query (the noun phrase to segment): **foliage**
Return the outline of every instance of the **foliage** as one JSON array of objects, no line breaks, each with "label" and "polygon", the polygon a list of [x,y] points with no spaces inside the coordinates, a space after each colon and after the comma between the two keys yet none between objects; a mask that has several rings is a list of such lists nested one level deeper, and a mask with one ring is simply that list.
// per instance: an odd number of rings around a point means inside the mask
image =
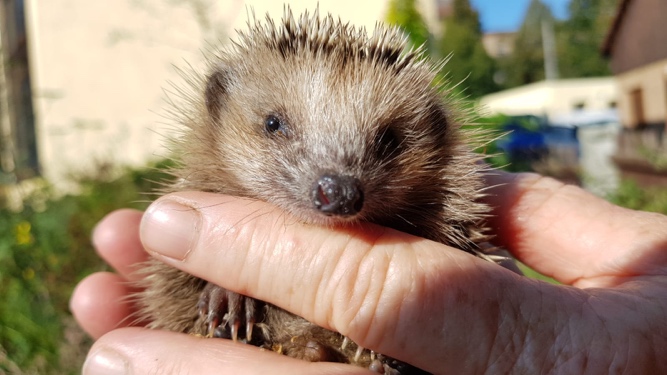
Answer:
[{"label": "foliage", "polygon": [[663,187],[650,187],[640,186],[635,182],[631,180],[623,180],[616,192],[611,195],[608,199],[613,203],[628,208],[637,210],[661,213],[667,215],[667,190]]},{"label": "foliage", "polygon": [[455,0],[453,4],[453,13],[444,20],[444,33],[438,44],[438,51],[443,56],[447,56],[448,62],[445,67],[449,80],[455,85],[461,82],[463,87],[462,91],[474,98],[496,91],[498,88],[494,81],[495,62],[486,52],[482,43],[482,34],[478,13],[471,6],[468,0]]},{"label": "foliage", "polygon": [[559,68],[562,77],[566,78],[573,77],[589,77],[609,75],[611,73],[607,62],[600,53],[600,49],[611,22],[611,16],[616,6],[617,0],[572,0],[569,6],[570,17],[562,23],[558,29]]},{"label": "foliage", "polygon": [[512,54],[494,59],[487,54],[482,42],[482,32],[478,13],[471,5],[469,0],[452,0],[452,13],[443,20],[442,35],[429,43],[429,30],[416,6],[416,0],[391,0],[386,18],[387,23],[399,26],[405,31],[414,46],[426,44],[433,56],[450,59],[443,70],[451,85],[464,96],[474,99],[503,88],[509,88],[545,80],[542,23],[545,21],[555,26],[556,44],[559,76],[567,78],[600,76],[609,74],[608,64],[600,54],[600,46],[607,32],[619,0],[572,0],[569,6],[570,17],[563,21],[556,21],[549,8],[540,0],[531,0],[524,21],[517,33]]},{"label": "foliage", "polygon": [[387,24],[400,27],[407,35],[409,40],[414,47],[418,47],[424,45],[428,46],[430,35],[428,28],[423,18],[417,9],[416,4],[416,0],[391,0],[389,4],[386,20]]},{"label": "foliage", "polygon": [[544,60],[542,44],[542,21],[554,22],[554,18],[549,8],[539,0],[531,0],[526,16],[522,25],[517,34],[513,54],[506,59],[501,63],[504,74],[506,78],[506,87],[513,87],[535,82],[545,79],[544,68]]},{"label": "foliage", "polygon": [[481,36],[481,23],[479,19],[479,13],[473,8],[468,0],[453,0],[453,10],[452,15],[448,18],[453,18],[459,24],[467,28],[473,33]]},{"label": "foliage", "polygon": [[164,180],[166,176],[163,170],[166,164],[162,163],[152,170],[129,170],[117,177],[103,165],[94,175],[80,176],[76,179],[80,187],[80,194],[57,197],[49,185],[45,184],[32,193],[25,201],[22,212],[13,212],[6,208],[0,208],[0,226],[4,235],[0,238],[0,297],[3,302],[0,306],[0,373],[37,373],[44,374],[79,373],[81,355],[86,351],[72,346],[86,346],[85,336],[76,332],[68,308],[68,301],[75,284],[91,272],[102,270],[106,267],[96,255],[90,243],[90,234],[98,221],[109,212],[120,207],[144,208],[148,202],[142,192],[152,191],[157,185],[152,181]]},{"label": "foliage", "polygon": [[497,90],[493,77],[495,67],[493,59],[489,57],[484,48],[481,40],[482,36],[478,13],[471,6],[468,0],[455,0],[453,4],[453,14],[444,21],[444,33],[438,41],[429,42],[430,34],[426,23],[416,7],[416,0],[392,0],[389,4],[389,8],[386,18],[388,24],[401,27],[406,33],[412,45],[417,46],[425,45],[432,55],[438,57],[447,57],[449,61],[444,68],[446,78],[455,88],[461,94],[475,98]]},{"label": "foliage", "polygon": [[532,0],[530,4],[521,28],[517,33],[513,54],[498,60],[501,74],[505,79],[504,85],[509,88],[539,81],[545,78],[541,27],[542,19],[555,24],[556,44],[559,76],[565,78],[592,77],[610,75],[608,64],[602,56],[600,51],[601,45],[611,24],[618,0],[571,0],[569,7],[569,17],[563,21],[556,21],[547,6],[539,0]]}]

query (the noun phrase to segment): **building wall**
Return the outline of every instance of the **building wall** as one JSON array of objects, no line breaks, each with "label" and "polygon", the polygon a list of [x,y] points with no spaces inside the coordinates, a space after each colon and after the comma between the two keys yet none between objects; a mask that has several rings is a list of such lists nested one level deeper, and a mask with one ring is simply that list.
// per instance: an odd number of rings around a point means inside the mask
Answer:
[{"label": "building wall", "polygon": [[[168,80],[178,86],[181,80],[174,66],[185,67],[189,64],[202,71],[202,52],[234,35],[234,29],[246,29],[247,15],[253,11],[262,19],[268,11],[275,19],[283,16],[283,2],[272,1],[204,0],[181,1],[163,0],[120,0],[103,2],[84,0],[26,0],[29,50],[38,142],[38,151],[44,176],[61,186],[70,173],[94,169],[101,162],[138,165],[167,155],[167,151],[161,147],[165,136],[173,131],[170,121],[164,117],[166,107],[164,90],[172,90]],[[330,12],[354,24],[373,30],[377,21],[381,21],[386,11],[386,0],[355,1],[351,0],[289,0],[296,14],[307,8],[312,10],[319,4],[320,13]],[[433,1],[421,1],[422,10],[427,14],[435,14]]]},{"label": "building wall", "polygon": [[610,51],[611,57],[610,65],[613,72],[617,74],[660,60],[667,58],[667,43],[665,39],[667,32],[667,23],[665,19],[667,12],[667,0],[630,0],[625,9],[625,13],[620,15],[621,19]]},{"label": "building wall", "polygon": [[568,79],[549,81],[544,81],[484,96],[479,103],[493,113],[500,113],[508,115],[522,115],[529,114],[540,116],[552,117],[568,113],[578,109],[593,110],[602,110],[615,106],[617,99],[617,93],[616,84],[613,77],[605,77],[601,78]]},{"label": "building wall", "polygon": [[494,58],[506,57],[512,54],[514,50],[514,45],[516,38],[516,32],[499,32],[497,33],[487,33],[483,35],[482,40],[485,49],[488,55]]},{"label": "building wall", "polygon": [[625,127],[634,128],[640,125],[662,124],[664,125],[667,119],[667,59],[666,59],[631,70],[616,76],[618,82],[619,92],[619,109],[622,123]]}]

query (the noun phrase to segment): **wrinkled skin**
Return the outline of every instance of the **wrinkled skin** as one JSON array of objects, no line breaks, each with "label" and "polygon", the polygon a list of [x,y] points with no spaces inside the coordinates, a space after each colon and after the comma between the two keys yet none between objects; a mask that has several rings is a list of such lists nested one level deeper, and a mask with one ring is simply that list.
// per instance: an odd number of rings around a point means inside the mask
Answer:
[{"label": "wrinkled skin", "polygon": [[[226,340],[210,340],[182,334],[136,328],[114,329],[126,325],[131,306],[118,301],[131,292],[126,281],[134,277],[132,267],[150,254],[178,268],[238,292],[271,302],[325,327],[341,332],[365,347],[394,356],[436,374],[553,373],[557,374],[666,373],[667,319],[667,216],[618,208],[577,188],[536,175],[500,175],[488,178],[495,218],[491,225],[498,242],[526,264],[566,285],[552,285],[521,277],[502,268],[448,247],[370,224],[355,229],[337,230],[301,224],[268,204],[203,193],[179,193],[159,199],[145,214],[125,209],[111,214],[99,224],[93,236],[97,250],[118,272],[94,274],[82,281],[72,297],[71,306],[77,320],[96,340],[82,373],[91,374],[111,369],[144,373],[341,374],[366,374],[368,370],[341,364],[300,361]],[[178,226],[179,212],[165,208],[174,201],[197,209],[192,211],[203,223],[197,228]],[[342,298],[351,301],[343,307],[337,302]],[[234,230],[229,229],[242,221],[244,225]]]}]

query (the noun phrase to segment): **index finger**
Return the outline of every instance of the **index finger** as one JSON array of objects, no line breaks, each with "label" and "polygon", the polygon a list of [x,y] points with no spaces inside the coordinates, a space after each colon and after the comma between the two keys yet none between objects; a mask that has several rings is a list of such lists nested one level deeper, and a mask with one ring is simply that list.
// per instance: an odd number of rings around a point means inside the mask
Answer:
[{"label": "index finger", "polygon": [[137,265],[147,260],[149,256],[144,250],[139,237],[139,224],[143,214],[141,211],[130,209],[120,209],[109,214],[100,221],[93,232],[92,239],[93,243],[98,254],[124,278],[131,281],[142,277],[136,274]]}]

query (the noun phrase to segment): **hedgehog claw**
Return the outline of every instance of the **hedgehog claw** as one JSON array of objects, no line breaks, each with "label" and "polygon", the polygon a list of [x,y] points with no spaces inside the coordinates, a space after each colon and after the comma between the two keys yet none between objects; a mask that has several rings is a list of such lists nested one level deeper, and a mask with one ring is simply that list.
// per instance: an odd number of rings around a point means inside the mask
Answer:
[{"label": "hedgehog claw", "polygon": [[341,345],[341,350],[345,350],[350,341],[346,336],[345,338],[344,336],[343,341]]},{"label": "hedgehog claw", "polygon": [[246,342],[248,342],[248,343],[252,341],[252,333],[254,326],[254,322],[250,321],[249,320],[246,324]]},{"label": "hedgehog claw", "polygon": [[[205,287],[201,295],[197,306],[200,315],[205,324],[205,336],[211,337],[232,339],[234,341],[242,341],[246,343],[250,342],[252,338],[252,332],[254,328],[257,301],[251,298],[246,297],[209,283]],[[239,340],[239,337],[246,338]],[[245,318],[244,323],[242,318]]]},{"label": "hedgehog claw", "polygon": [[235,342],[237,342],[238,336],[238,331],[240,323],[238,320],[235,320],[230,326],[231,339]]},{"label": "hedgehog claw", "polygon": [[354,360],[356,362],[358,362],[365,349],[363,347],[359,346],[358,346],[355,353]]}]

